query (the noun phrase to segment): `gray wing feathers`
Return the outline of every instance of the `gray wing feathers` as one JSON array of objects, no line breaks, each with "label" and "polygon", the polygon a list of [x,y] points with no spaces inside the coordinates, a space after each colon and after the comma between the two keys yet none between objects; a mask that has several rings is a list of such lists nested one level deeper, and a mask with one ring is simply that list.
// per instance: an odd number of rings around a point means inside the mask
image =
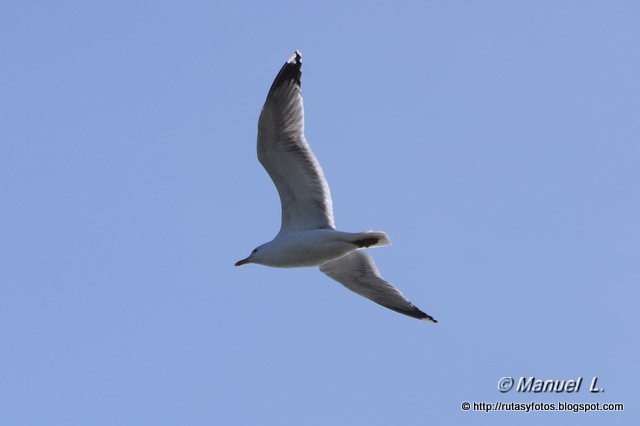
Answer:
[{"label": "gray wing feathers", "polygon": [[292,58],[283,66],[272,85],[259,118],[257,151],[259,160],[270,176],[276,186],[281,200],[282,216],[281,230],[310,229],[335,229],[330,191],[321,168],[304,136],[304,112],[300,86],[301,70],[301,55],[297,51]]},{"label": "gray wing feathers", "polygon": [[373,259],[365,251],[357,250],[345,256],[325,263],[320,266],[320,270],[331,278],[337,281],[350,290],[383,306],[400,313],[419,319],[433,322],[437,322],[434,318],[418,309],[395,288],[381,277]]}]

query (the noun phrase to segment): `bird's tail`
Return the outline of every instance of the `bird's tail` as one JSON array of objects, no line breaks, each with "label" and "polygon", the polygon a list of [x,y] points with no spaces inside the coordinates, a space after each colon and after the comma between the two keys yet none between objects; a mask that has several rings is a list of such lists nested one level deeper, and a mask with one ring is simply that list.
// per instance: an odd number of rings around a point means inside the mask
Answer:
[{"label": "bird's tail", "polygon": [[360,248],[365,248],[379,246],[385,246],[391,244],[390,240],[387,235],[387,234],[381,231],[365,231],[367,232],[354,233],[351,242],[356,245]]}]

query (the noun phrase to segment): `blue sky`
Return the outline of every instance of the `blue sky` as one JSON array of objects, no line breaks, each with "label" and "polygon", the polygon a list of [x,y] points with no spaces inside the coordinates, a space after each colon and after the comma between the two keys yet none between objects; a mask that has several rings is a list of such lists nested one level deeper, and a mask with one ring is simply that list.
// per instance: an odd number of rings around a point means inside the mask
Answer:
[{"label": "blue sky", "polygon": [[[9,1],[0,6],[0,183],[0,410],[3,424],[19,425],[402,424],[504,424],[631,423],[637,412],[640,251],[640,108],[638,3],[629,1],[345,2],[76,2]],[[234,269],[233,263],[276,235],[280,218],[278,195],[255,155],[257,117],[273,77],[295,48],[302,51],[307,136],[331,184],[337,227],[343,230],[385,229],[394,245],[371,251],[385,277],[440,323],[431,325],[391,312],[351,293],[315,269],[281,270],[252,265]],[[461,411],[461,402],[625,402],[624,413],[486,413]],[[605,393],[527,394],[497,392],[497,382],[502,376],[562,379],[598,377]]]}]

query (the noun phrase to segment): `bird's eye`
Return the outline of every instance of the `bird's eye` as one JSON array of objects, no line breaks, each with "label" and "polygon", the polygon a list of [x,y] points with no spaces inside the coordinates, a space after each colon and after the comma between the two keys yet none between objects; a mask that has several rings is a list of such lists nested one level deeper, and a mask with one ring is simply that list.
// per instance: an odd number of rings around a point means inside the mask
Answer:
[{"label": "bird's eye", "polygon": [[257,248],[253,250],[251,254],[253,254],[257,252],[259,250]]}]

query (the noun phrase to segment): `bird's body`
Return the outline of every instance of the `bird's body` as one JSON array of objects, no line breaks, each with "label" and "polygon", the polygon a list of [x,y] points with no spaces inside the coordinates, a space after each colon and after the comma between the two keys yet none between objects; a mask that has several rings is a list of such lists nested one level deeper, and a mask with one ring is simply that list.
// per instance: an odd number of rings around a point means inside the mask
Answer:
[{"label": "bird's body", "polygon": [[259,160],[269,174],[277,189],[281,200],[282,220],[280,231],[273,240],[254,249],[250,256],[237,262],[236,266],[251,263],[284,268],[319,266],[321,271],[351,290],[385,307],[412,317],[433,322],[437,321],[417,308],[398,291],[381,277],[371,257],[361,249],[391,244],[385,232],[370,231],[356,233],[336,231],[330,190],[321,167],[310,148],[304,136],[304,112],[300,87],[301,71],[301,55],[297,51],[282,68],[274,80],[259,118],[257,151]]},{"label": "bird's body", "polygon": [[329,229],[318,229],[314,230],[297,230],[279,233],[272,241],[259,247],[254,255],[251,263],[255,263],[273,267],[288,268],[318,266],[332,260],[343,256],[363,247],[379,246],[389,244],[386,234],[379,232],[348,233]]}]

